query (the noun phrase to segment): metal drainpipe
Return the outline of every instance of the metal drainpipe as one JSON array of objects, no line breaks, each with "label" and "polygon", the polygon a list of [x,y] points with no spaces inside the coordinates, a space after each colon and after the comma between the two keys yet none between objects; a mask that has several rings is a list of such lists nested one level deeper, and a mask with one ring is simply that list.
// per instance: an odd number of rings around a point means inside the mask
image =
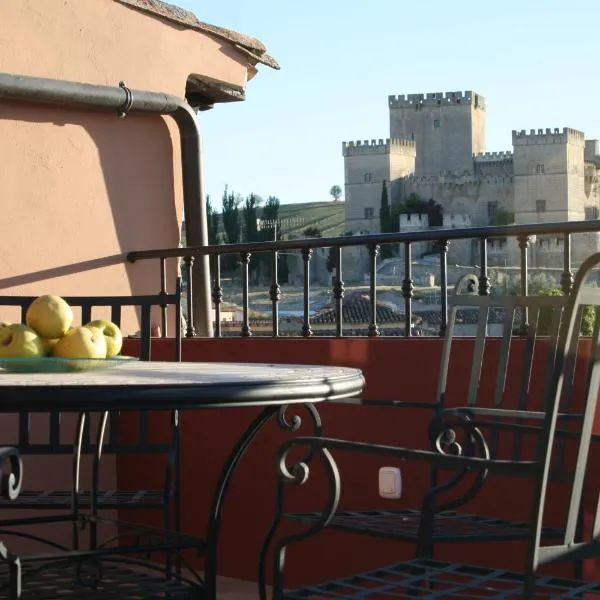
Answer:
[{"label": "metal drainpipe", "polygon": [[[179,127],[182,161],[183,191],[187,242],[189,246],[201,246],[208,245],[207,223],[202,174],[202,145],[200,128],[194,111],[186,100],[173,95],[155,92],[131,90],[122,83],[117,87],[96,85],[52,79],[0,73],[0,100],[55,104],[60,106],[107,110],[114,110],[121,118],[131,112],[143,112],[171,116]],[[195,329],[202,336],[213,337],[212,327],[209,264],[208,255],[196,259],[193,267],[194,303],[193,308]]]}]

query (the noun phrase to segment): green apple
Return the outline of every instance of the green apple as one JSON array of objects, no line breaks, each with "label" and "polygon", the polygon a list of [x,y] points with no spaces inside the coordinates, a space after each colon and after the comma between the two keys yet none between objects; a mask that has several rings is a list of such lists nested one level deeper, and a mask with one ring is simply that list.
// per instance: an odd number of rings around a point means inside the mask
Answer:
[{"label": "green apple", "polygon": [[51,354],[56,357],[67,358],[83,358],[102,359],[106,358],[107,352],[106,342],[104,336],[100,330],[93,327],[89,328],[87,327],[79,326],[70,329],[54,346]]},{"label": "green apple", "polygon": [[6,358],[10,357],[29,358],[43,357],[46,353],[45,344],[41,337],[31,328],[23,324],[10,324],[0,328],[0,357]]},{"label": "green apple", "polygon": [[85,325],[85,327],[93,327],[99,329],[102,333],[104,335],[107,347],[107,351],[106,358],[112,358],[118,355],[121,350],[123,341],[121,332],[118,326],[110,320],[95,320]]},{"label": "green apple", "polygon": [[42,337],[48,339],[60,338],[68,331],[72,324],[74,316],[71,308],[67,302],[61,297],[54,295],[44,295],[35,299],[29,307],[26,313],[26,324],[33,329]]}]

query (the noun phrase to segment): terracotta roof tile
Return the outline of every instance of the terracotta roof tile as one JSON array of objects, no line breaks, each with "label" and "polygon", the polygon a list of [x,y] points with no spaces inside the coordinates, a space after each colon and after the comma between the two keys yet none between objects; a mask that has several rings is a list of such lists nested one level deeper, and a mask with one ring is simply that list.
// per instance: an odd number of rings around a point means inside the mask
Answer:
[{"label": "terracotta roof tile", "polygon": [[[342,322],[348,324],[364,324],[371,322],[371,303],[369,297],[359,293],[351,293],[344,298],[342,304]],[[404,316],[401,312],[396,311],[382,303],[376,302],[376,318],[378,324],[393,323],[404,322]],[[336,323],[336,314],[335,307],[328,306],[321,310],[311,318],[311,323],[319,324]]]},{"label": "terracotta roof tile", "polygon": [[159,0],[114,0],[120,3],[186,27],[195,30],[210,34],[228,41],[253,59],[275,69],[280,69],[279,65],[275,59],[267,54],[265,45],[256,38],[225,28],[216,26],[200,21],[193,13],[175,5]]}]

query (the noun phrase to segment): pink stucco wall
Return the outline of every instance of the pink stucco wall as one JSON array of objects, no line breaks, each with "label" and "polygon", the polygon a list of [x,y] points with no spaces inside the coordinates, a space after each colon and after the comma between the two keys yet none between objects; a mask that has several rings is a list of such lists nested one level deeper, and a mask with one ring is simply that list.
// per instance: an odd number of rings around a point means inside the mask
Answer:
[{"label": "pink stucco wall", "polygon": [[[0,294],[43,294],[75,295],[153,293],[160,290],[158,262],[123,263],[127,251],[178,245],[182,211],[181,171],[178,130],[169,117],[131,114],[121,121],[114,113],[70,110],[55,107],[0,101]],[[248,78],[245,57],[223,42],[203,34],[178,27],[109,0],[12,0],[0,2],[0,72],[117,86],[121,79],[132,89],[164,92],[183,97],[189,74],[201,74],[242,87]],[[48,460],[26,460],[25,487],[37,489],[67,487],[70,479],[69,457],[56,457],[57,465],[49,466]],[[0,438],[4,445],[16,441],[16,421],[4,415],[0,423]],[[109,456],[104,465],[105,485],[114,484],[114,463]],[[44,437],[44,417],[32,423],[38,440]],[[125,323],[125,334],[137,329],[137,322]],[[170,284],[175,276],[175,262],[170,263]],[[0,320],[12,320],[16,317],[2,313]]]},{"label": "pink stucco wall", "polygon": [[[41,105],[0,103],[0,196],[2,203],[2,229],[0,261],[0,293],[108,294],[157,292],[159,288],[158,263],[123,264],[123,255],[130,250],[174,246],[178,245],[182,206],[181,175],[178,131],[170,117],[131,114],[122,120],[110,112],[76,111]],[[184,29],[110,0],[47,0],[41,1],[13,0],[0,3],[0,72],[46,77],[115,86],[122,80],[132,89],[166,92],[183,97],[189,74],[202,74],[240,86],[246,85],[247,62],[233,47],[199,32]],[[175,266],[172,262],[170,275],[172,281]]]}]

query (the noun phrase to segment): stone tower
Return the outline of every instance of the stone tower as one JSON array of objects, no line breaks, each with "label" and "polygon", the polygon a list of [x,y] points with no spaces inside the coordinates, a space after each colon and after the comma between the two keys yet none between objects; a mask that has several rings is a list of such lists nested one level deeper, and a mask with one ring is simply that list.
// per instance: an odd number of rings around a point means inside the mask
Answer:
[{"label": "stone tower", "polygon": [[473,172],[473,155],[485,152],[485,101],[483,97],[470,91],[462,92],[455,92],[401,95],[388,97],[390,117],[390,137],[415,140],[417,152],[415,170],[416,176],[436,176],[445,171],[453,171],[461,174]]},{"label": "stone tower", "polygon": [[584,220],[586,216],[586,205],[584,170],[584,158],[585,142],[583,133],[569,128],[557,129],[531,130],[527,134],[525,130],[511,132],[514,150],[514,176],[515,219],[517,223],[525,223],[576,220]]},{"label": "stone tower", "polygon": [[362,230],[374,233],[380,231],[379,217],[383,180],[388,183],[388,196],[390,203],[395,196],[401,178],[414,172],[416,152],[415,144],[412,140],[394,139],[369,140],[342,143],[345,173],[345,212],[346,228],[353,231]]}]

